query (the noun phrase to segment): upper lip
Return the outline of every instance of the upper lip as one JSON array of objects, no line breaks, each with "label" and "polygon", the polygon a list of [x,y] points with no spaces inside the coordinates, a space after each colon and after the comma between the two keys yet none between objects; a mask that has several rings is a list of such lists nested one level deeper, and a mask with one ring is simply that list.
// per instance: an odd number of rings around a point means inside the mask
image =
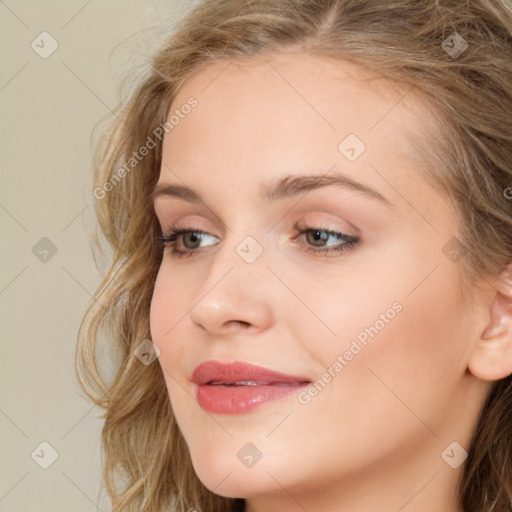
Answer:
[{"label": "upper lip", "polygon": [[213,360],[204,362],[198,365],[193,372],[191,381],[199,385],[203,385],[212,382],[233,383],[240,382],[255,381],[261,385],[279,383],[310,383],[311,381],[306,377],[283,374],[266,368],[243,362],[225,363]]}]

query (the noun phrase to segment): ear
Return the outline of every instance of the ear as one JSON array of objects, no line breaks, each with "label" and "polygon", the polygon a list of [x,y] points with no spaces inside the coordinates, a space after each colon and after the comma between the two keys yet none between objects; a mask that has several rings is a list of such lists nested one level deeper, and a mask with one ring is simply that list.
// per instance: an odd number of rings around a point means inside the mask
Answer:
[{"label": "ear", "polygon": [[504,378],[512,374],[512,262],[499,276],[496,293],[490,306],[489,315],[489,322],[469,354],[468,369],[477,378],[488,381],[496,381]]},{"label": "ear", "polygon": [[468,362],[468,370],[477,378],[489,381],[496,381],[512,375],[512,263],[503,270],[498,279],[496,292],[489,309],[489,322],[470,352]]}]

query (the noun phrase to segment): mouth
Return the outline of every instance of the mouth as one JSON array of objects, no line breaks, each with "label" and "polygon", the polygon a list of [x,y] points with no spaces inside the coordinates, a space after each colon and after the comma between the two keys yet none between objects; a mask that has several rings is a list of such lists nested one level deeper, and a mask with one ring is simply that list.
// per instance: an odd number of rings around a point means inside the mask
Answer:
[{"label": "mouth", "polygon": [[238,362],[226,363],[213,360],[201,363],[194,370],[191,381],[199,385],[249,386],[290,385],[300,385],[311,381],[307,377],[291,375],[279,372],[255,365],[243,362]]},{"label": "mouth", "polygon": [[293,382],[279,382],[257,381],[247,381],[227,382],[211,381],[205,384],[207,385],[218,386],[285,386],[300,386],[309,383],[309,381]]},{"label": "mouth", "polygon": [[313,382],[306,377],[290,375],[243,362],[225,363],[217,361],[208,361],[201,364],[195,369],[191,379],[196,385],[196,395],[199,405],[204,409],[210,412],[228,414],[238,414],[248,412],[266,403],[282,399]]}]

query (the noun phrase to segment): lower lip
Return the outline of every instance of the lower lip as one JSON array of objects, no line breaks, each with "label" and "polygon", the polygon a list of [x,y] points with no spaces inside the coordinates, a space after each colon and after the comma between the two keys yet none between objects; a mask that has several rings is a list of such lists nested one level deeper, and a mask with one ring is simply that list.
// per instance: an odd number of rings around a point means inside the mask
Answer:
[{"label": "lower lip", "polygon": [[231,414],[241,414],[252,410],[266,403],[286,397],[301,390],[309,385],[308,383],[297,385],[266,385],[248,386],[199,385],[197,391],[197,399],[201,407],[209,412]]}]

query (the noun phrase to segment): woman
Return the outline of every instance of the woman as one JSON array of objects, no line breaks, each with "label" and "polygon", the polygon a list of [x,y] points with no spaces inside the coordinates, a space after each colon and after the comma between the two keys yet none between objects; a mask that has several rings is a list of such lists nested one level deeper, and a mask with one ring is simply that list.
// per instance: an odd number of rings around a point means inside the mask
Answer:
[{"label": "woman", "polygon": [[[113,251],[113,262],[82,325],[77,356],[78,379],[90,397],[106,409],[103,436],[105,463],[103,477],[115,511],[370,511],[503,512],[512,510],[512,89],[512,9],[504,0],[405,1],[351,0],[273,1],[210,0],[199,3],[152,58],[150,71],[126,99],[97,147],[94,197],[102,232]],[[102,333],[120,360],[112,380],[101,377],[95,354]]]}]

